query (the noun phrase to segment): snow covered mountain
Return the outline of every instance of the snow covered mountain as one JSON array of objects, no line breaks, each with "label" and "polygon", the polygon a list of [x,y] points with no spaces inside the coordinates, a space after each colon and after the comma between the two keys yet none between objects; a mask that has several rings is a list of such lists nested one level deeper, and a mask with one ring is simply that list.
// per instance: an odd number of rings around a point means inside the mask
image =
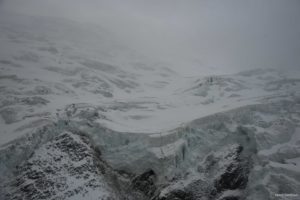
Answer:
[{"label": "snow covered mountain", "polygon": [[147,199],[160,200],[183,199],[187,200],[202,199],[274,199],[277,194],[287,193],[295,195],[290,198],[299,199],[300,181],[300,77],[271,69],[259,69],[246,71],[230,75],[221,75],[185,77],[173,71],[167,63],[155,62],[123,45],[110,33],[98,27],[54,19],[11,15],[10,19],[0,17],[0,199]]}]

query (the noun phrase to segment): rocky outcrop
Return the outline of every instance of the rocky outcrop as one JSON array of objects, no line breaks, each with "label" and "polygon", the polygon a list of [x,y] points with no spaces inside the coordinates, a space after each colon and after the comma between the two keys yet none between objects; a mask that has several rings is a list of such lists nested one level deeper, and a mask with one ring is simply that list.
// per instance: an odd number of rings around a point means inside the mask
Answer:
[{"label": "rocky outcrop", "polygon": [[150,169],[139,175],[131,174],[125,171],[115,170],[102,159],[100,150],[92,144],[89,138],[81,133],[74,133],[67,131],[62,133],[39,148],[35,150],[29,159],[18,165],[14,171],[14,176],[4,183],[0,183],[0,200],[30,200],[53,199],[57,200],[74,199],[129,200],[148,200],[155,196],[157,191],[156,181],[157,175],[154,170]]},{"label": "rocky outcrop", "polygon": [[[239,145],[230,145],[225,148],[218,151],[207,156],[203,162],[200,167],[199,174],[198,178],[193,177],[193,180],[180,180],[181,184],[175,183],[179,186],[170,185],[162,190],[156,199],[157,200],[192,200],[211,199],[234,200],[241,199],[243,192],[247,185],[250,168],[249,158],[242,155],[243,147]],[[184,185],[183,187],[180,185]]]},{"label": "rocky outcrop", "polygon": [[166,195],[158,199],[161,200],[191,200],[196,198],[193,195],[193,194],[183,190],[174,190],[172,191]]},{"label": "rocky outcrop", "polygon": [[100,158],[98,154],[89,143],[88,139],[83,136],[77,135],[69,132],[65,132],[35,151],[31,158],[16,169],[16,176],[14,180],[6,184],[4,191],[6,191],[5,198],[8,199],[38,200],[43,199],[70,199],[74,198],[105,199],[118,199],[118,193],[115,192],[113,186],[109,184],[106,178],[106,174],[107,166]]},{"label": "rocky outcrop", "polygon": [[139,191],[146,195],[148,197],[152,197],[154,194],[156,190],[156,187],[155,182],[156,176],[155,172],[151,169],[148,170],[142,174],[136,177],[132,180],[132,186],[134,189]]},{"label": "rocky outcrop", "polygon": [[233,199],[240,199],[241,190],[245,188],[247,184],[249,171],[249,163],[246,158],[242,156],[243,147],[239,145],[232,145],[224,149],[208,155],[200,165],[203,170],[199,170],[199,177],[191,181],[187,180],[181,180],[183,187],[177,187],[178,181],[169,183],[169,186],[162,189],[157,184],[157,180],[158,176],[154,170],[150,169],[139,175],[121,173],[111,168],[107,163],[102,160],[100,151],[92,145],[87,137],[69,132],[64,132],[35,151],[31,158],[17,167],[15,174],[15,178],[5,184],[3,191],[5,191],[4,199],[24,200],[47,199],[104,199],[150,200],[187,200],[210,199],[220,199],[224,200]]},{"label": "rocky outcrop", "polygon": [[224,165],[223,170],[219,176],[215,179],[214,184],[215,187],[218,193],[226,190],[245,189],[246,185],[247,185],[249,172],[249,164],[248,160],[242,159],[240,154],[243,150],[242,146],[237,145],[232,147],[232,151],[229,153],[224,157],[225,161],[230,161],[229,163]]}]

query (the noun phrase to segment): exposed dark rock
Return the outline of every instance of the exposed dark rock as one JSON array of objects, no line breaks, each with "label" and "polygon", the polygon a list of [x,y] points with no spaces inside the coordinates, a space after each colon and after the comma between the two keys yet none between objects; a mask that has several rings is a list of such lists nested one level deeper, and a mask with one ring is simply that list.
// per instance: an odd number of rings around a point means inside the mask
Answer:
[{"label": "exposed dark rock", "polygon": [[[164,190],[163,194],[158,195],[155,200],[174,200],[172,199],[179,200],[197,200],[206,199],[204,200],[210,199],[214,199],[215,195],[215,191],[211,184],[210,184],[206,181],[204,181],[199,178],[198,180],[193,181],[185,186],[180,188],[168,189],[166,193]],[[170,186],[172,187],[172,183]]]},{"label": "exposed dark rock", "polygon": [[96,194],[95,199],[99,198],[106,199],[114,199],[116,198],[110,185],[103,181],[105,178],[100,168],[106,168],[106,164],[101,161],[98,157],[99,153],[95,152],[94,150],[88,142],[88,140],[82,139],[83,136],[76,135],[69,132],[65,132],[58,136],[53,140],[44,145],[33,154],[31,158],[20,166],[17,167],[16,178],[5,186],[6,190],[5,199],[10,199],[35,200],[56,198],[57,199],[65,199],[70,197],[79,198],[83,198],[88,192]]},{"label": "exposed dark rock", "polygon": [[236,196],[230,196],[222,198],[219,200],[240,200],[240,198]]},{"label": "exposed dark rock", "polygon": [[167,195],[160,198],[157,199],[159,200],[195,200],[195,197],[190,193],[186,191],[182,190],[174,190],[168,194]]},{"label": "exposed dark rock", "polygon": [[153,196],[156,190],[155,181],[156,176],[155,172],[151,169],[136,177],[132,180],[132,187],[137,190],[141,191],[143,193],[147,196],[149,197]]},{"label": "exposed dark rock", "polygon": [[[237,200],[241,199],[240,195],[247,185],[250,168],[250,162],[248,157],[243,154],[243,147],[240,145],[229,145],[225,148],[209,154],[201,163],[201,170],[199,170],[199,176],[193,177],[178,177],[168,184],[168,186],[157,185],[158,176],[154,170],[150,169],[137,176],[129,173],[115,170],[101,159],[101,152],[98,147],[93,146],[88,137],[81,133],[77,133],[65,132],[43,145],[32,154],[31,158],[16,168],[16,177],[6,184],[5,190],[4,200],[13,199],[31,200],[40,199],[61,199],[76,198],[82,199],[91,194],[95,196],[95,199],[112,200],[211,200],[215,199],[230,200]],[[236,189],[237,195],[231,195]]]},{"label": "exposed dark rock", "polygon": [[242,150],[243,152],[243,147],[239,145],[238,145],[231,150],[224,158],[231,161],[226,167],[225,165],[225,169],[223,172],[214,182],[215,182],[215,186],[218,192],[220,192],[226,190],[244,189],[247,185],[249,172],[250,172],[249,167],[250,164],[247,158],[242,158],[241,155]]},{"label": "exposed dark rock", "polygon": [[[206,200],[218,199],[221,197],[222,200],[236,200],[240,199],[239,194],[236,196],[226,196],[220,197],[227,191],[233,191],[235,190],[242,191],[247,185],[250,168],[249,158],[242,156],[243,148],[241,145],[231,145],[226,148],[219,151],[211,154],[207,156],[204,162],[201,167],[204,174],[197,179],[192,181],[187,184],[185,180],[181,180],[184,184],[186,186],[180,187],[180,184],[174,188],[172,183],[166,188],[160,192],[162,194],[157,196],[155,200]],[[176,180],[175,184],[179,182]]]},{"label": "exposed dark rock", "polygon": [[248,169],[244,167],[239,163],[238,164],[234,163],[229,165],[226,171],[221,175],[219,179],[215,181],[215,186],[219,192],[220,191],[221,191],[229,189],[231,190],[238,189],[243,189],[246,187],[248,180]]}]

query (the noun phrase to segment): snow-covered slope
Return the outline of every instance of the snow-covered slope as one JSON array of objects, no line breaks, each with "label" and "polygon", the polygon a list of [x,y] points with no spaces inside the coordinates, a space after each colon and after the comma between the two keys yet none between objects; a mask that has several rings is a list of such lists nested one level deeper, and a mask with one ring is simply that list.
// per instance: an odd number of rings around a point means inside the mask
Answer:
[{"label": "snow-covered slope", "polygon": [[[230,75],[184,77],[172,70],[168,64],[161,62],[155,62],[123,45],[113,35],[100,27],[55,19],[11,15],[11,18],[0,18],[0,187],[0,197],[7,199],[48,199],[59,198],[79,199],[83,198],[142,199],[273,199],[275,195],[285,193],[296,194],[300,189],[300,179],[299,175],[300,161],[300,77],[269,69],[259,69],[246,71]],[[56,180],[63,180],[63,184],[56,186]],[[106,169],[109,173],[100,173],[101,169]]]}]

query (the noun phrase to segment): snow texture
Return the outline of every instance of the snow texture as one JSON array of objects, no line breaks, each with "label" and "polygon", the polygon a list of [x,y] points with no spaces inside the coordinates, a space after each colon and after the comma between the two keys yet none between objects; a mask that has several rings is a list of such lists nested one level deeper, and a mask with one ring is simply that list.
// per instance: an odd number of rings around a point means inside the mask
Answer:
[{"label": "snow texture", "polygon": [[0,19],[0,199],[140,199],[164,200],[177,199],[236,199],[259,200],[280,198],[275,194],[295,194],[290,199],[299,199],[300,183],[300,80],[299,75],[290,75],[281,71],[266,69],[251,70],[229,75],[184,77],[173,71],[168,64],[152,60],[125,46],[110,34],[98,27],[53,19],[13,15]]}]

